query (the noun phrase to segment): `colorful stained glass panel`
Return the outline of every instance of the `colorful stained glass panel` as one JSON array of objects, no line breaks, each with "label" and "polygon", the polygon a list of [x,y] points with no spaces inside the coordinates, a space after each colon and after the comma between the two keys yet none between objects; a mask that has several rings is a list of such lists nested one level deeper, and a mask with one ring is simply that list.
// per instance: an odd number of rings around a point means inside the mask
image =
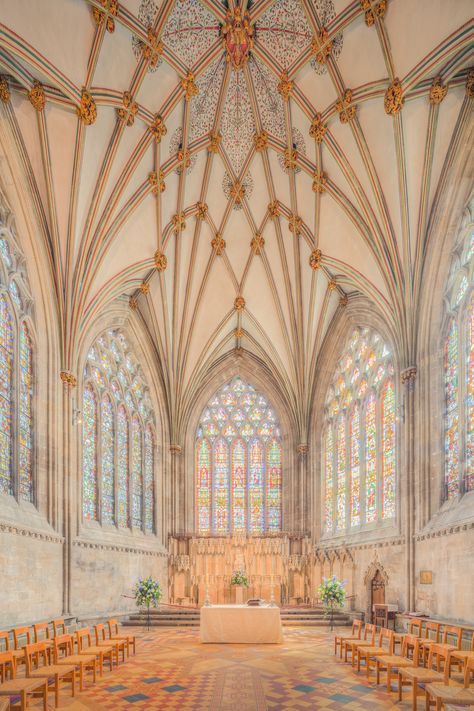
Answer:
[{"label": "colorful stained glass panel", "polygon": [[382,402],[382,493],[382,519],[392,518],[395,514],[395,395],[393,382],[390,380],[386,384],[383,391]]},{"label": "colorful stained glass panel", "polygon": [[86,519],[93,520],[97,520],[97,489],[98,491],[97,471],[97,403],[95,393],[90,385],[85,388],[83,398],[83,455],[82,459],[83,475],[83,514]]},{"label": "colorful stained glass panel", "polygon": [[20,328],[19,350],[20,354],[19,363],[20,367],[19,376],[19,468],[19,497],[28,501],[33,501],[33,477],[32,460],[33,438],[32,403],[33,392],[32,373],[32,347],[27,325],[23,322]]},{"label": "colorful stained glass panel", "polygon": [[13,492],[12,471],[12,388],[13,375],[12,371],[13,351],[13,330],[10,312],[5,298],[0,295],[0,492],[9,494]]},{"label": "colorful stained glass panel", "polygon": [[102,502],[101,518],[103,522],[113,524],[115,520],[115,513],[114,450],[114,416],[112,403],[109,396],[106,394],[102,396],[101,405],[101,460]]}]

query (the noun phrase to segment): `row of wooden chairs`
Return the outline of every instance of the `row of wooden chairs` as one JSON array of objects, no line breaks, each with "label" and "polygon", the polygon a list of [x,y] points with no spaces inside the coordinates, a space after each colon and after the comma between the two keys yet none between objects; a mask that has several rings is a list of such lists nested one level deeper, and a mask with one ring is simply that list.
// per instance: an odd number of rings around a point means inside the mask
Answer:
[{"label": "row of wooden chairs", "polygon": [[[471,677],[474,672],[474,632],[471,636],[470,650],[461,650],[463,630],[459,627],[445,626],[441,637],[438,623],[434,623],[423,630],[421,624],[412,624],[407,634],[397,636],[392,630],[380,628],[377,639],[377,627],[372,624],[363,625],[361,621],[355,619],[350,635],[336,635],[334,651],[346,662],[350,661],[353,668],[359,672],[364,661],[368,680],[372,671],[376,671],[376,684],[380,684],[381,673],[386,673],[387,692],[392,690],[392,679],[396,676],[398,683],[398,697],[401,702],[404,687],[409,687],[411,691],[413,711],[417,710],[417,699],[420,693],[424,693],[426,711],[434,708],[439,711],[448,704],[461,704],[465,706],[474,706],[474,689],[471,683]],[[394,644],[397,637],[401,640],[401,650],[399,655],[394,653]],[[454,678],[452,672],[453,668],[462,673],[460,678]]]},{"label": "row of wooden chairs", "polygon": [[[50,636],[50,627],[48,623],[40,623],[33,626],[34,641],[29,627],[16,628],[12,631],[13,639],[13,649],[11,645],[9,632],[0,632],[0,643],[4,647],[0,654],[0,711],[9,709],[9,697],[20,697],[20,711],[26,710],[31,699],[41,698],[44,711],[46,711],[48,693],[54,693],[55,706],[58,707],[60,688],[66,684],[70,685],[71,695],[75,696],[77,680],[82,692],[86,674],[91,674],[93,684],[104,672],[104,665],[107,664],[111,670],[132,653],[136,653],[136,639],[134,635],[120,633],[117,619],[112,619],[107,622],[107,627],[103,624],[94,625],[94,640],[89,628],[78,629],[74,634],[68,634],[64,620],[53,620],[53,630],[54,636]],[[24,665],[24,676],[17,676],[19,665]],[[20,645],[24,638],[26,644]]]}]

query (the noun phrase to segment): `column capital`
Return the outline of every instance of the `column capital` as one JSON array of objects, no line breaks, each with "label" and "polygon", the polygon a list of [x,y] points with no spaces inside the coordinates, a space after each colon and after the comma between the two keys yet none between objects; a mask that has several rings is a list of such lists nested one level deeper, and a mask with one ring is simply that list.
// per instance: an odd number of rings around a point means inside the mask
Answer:
[{"label": "column capital", "polygon": [[77,385],[77,379],[75,375],[71,372],[67,370],[61,370],[60,373],[60,378],[62,382],[65,387],[76,387]]},{"label": "column capital", "polygon": [[413,384],[416,378],[417,374],[417,366],[411,366],[401,371],[400,375],[401,381],[403,385],[408,384]]},{"label": "column capital", "polygon": [[169,447],[170,453],[173,455],[177,455],[181,454],[182,449],[181,445],[174,443],[173,443],[169,445]]},{"label": "column capital", "polygon": [[298,454],[299,455],[303,457],[307,455],[309,450],[309,445],[306,443],[302,443],[298,444],[296,449]]}]

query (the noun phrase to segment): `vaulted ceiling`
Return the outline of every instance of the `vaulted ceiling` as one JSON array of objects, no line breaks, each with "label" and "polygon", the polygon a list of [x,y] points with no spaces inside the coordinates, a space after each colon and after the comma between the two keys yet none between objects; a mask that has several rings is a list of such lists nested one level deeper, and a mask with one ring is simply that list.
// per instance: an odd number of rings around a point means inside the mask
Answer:
[{"label": "vaulted ceiling", "polygon": [[419,291],[430,211],[458,134],[472,117],[474,20],[471,0],[256,0],[238,5],[217,0],[9,0],[0,0],[0,94],[3,120],[8,123],[25,169],[49,256],[63,332],[64,368],[70,366],[79,336],[116,297],[127,296],[147,324],[159,354],[172,424],[215,361],[238,346],[265,360],[278,379],[303,433],[317,372],[317,356],[332,317],[356,292],[368,295],[406,345]]}]

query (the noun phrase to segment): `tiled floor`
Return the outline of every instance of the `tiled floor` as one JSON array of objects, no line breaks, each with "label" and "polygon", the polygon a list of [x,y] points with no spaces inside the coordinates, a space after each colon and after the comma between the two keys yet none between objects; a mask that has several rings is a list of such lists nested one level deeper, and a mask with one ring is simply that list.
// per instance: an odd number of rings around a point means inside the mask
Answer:
[{"label": "tiled floor", "polygon": [[[403,711],[412,709],[408,699],[401,704],[396,703],[396,694],[386,694],[384,687],[367,682],[365,672],[357,673],[333,655],[333,635],[319,629],[285,628],[283,645],[200,645],[198,630],[135,630],[138,636],[137,653],[113,672],[105,671],[101,680],[94,686],[90,685],[73,700],[65,690],[61,696],[61,707],[70,711],[110,710],[117,711],[135,709],[181,711],[275,711],[290,709],[310,710],[315,709],[358,711],[396,709]],[[419,709],[424,709],[424,700],[420,699]]]}]

